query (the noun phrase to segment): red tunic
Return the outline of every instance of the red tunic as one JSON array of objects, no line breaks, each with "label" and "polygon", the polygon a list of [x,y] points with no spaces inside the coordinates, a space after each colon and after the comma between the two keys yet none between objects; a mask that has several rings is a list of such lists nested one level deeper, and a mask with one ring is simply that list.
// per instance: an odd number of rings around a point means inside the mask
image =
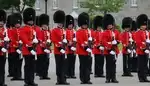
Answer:
[{"label": "red tunic", "polygon": [[[34,35],[33,34],[35,30],[37,37],[38,40],[41,40],[40,36],[41,38],[40,33],[40,28],[36,26],[29,26],[27,25],[23,27],[20,31],[21,34],[20,37],[23,43],[23,46],[22,51],[23,55],[31,55],[30,50],[29,52],[28,47],[32,47],[32,43]],[[37,49],[37,51],[38,51],[38,50]]]},{"label": "red tunic", "polygon": [[103,36],[103,32],[99,31],[95,31],[95,37],[94,35],[95,42],[94,43],[93,54],[102,54],[102,51],[99,49],[98,48],[99,46],[103,46],[103,39],[102,41]]}]

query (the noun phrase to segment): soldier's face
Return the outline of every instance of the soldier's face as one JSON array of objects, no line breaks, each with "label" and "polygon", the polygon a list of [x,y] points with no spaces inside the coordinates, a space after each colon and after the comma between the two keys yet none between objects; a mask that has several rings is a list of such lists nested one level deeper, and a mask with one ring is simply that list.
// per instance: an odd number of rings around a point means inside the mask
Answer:
[{"label": "soldier's face", "polygon": [[83,25],[81,26],[83,29],[87,29],[88,27],[88,25]]},{"label": "soldier's face", "polygon": [[97,30],[100,31],[103,29],[101,27],[97,27]]},{"label": "soldier's face", "polygon": [[129,28],[125,28],[125,31],[129,31],[131,29]]},{"label": "soldier's face", "polygon": [[0,27],[3,27],[4,23],[3,21],[0,21]]},{"label": "soldier's face", "polygon": [[48,30],[48,26],[46,25],[42,25],[42,29],[47,30]]},{"label": "soldier's face", "polygon": [[57,25],[59,28],[63,28],[63,23],[62,25],[61,23]]},{"label": "soldier's face", "polygon": [[140,29],[145,30],[146,30],[147,26],[146,25],[142,25],[140,28]]},{"label": "soldier's face", "polygon": [[71,24],[67,26],[69,27],[67,28],[72,29],[73,28],[73,24]]},{"label": "soldier's face", "polygon": [[109,25],[108,24],[107,29],[113,29],[113,25]]},{"label": "soldier's face", "polygon": [[20,28],[22,26],[19,24],[15,24],[16,29],[17,28]]},{"label": "soldier's face", "polygon": [[28,21],[29,26],[30,25],[33,25],[34,23],[34,21]]}]

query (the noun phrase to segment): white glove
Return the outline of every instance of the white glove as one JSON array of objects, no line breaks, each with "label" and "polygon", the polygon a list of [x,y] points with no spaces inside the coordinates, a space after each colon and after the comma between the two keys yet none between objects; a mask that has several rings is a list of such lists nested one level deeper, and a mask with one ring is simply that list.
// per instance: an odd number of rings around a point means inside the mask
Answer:
[{"label": "white glove", "polygon": [[30,52],[32,55],[36,55],[36,52],[33,50],[32,50]]},{"label": "white glove", "polygon": [[7,42],[11,40],[7,37],[4,37],[4,41],[8,41]]},{"label": "white glove", "polygon": [[36,43],[37,45],[38,41],[35,37],[32,42],[32,43]]},{"label": "white glove", "polygon": [[86,51],[90,53],[93,51],[89,48],[87,48]]},{"label": "white glove", "polygon": [[78,40],[75,38],[73,38],[73,41],[76,42]]},{"label": "white glove", "polygon": [[51,40],[49,39],[48,38],[47,43],[51,43]]},{"label": "white glove", "polygon": [[126,50],[128,51],[126,52],[131,53],[131,50],[129,49]]},{"label": "white glove", "polygon": [[65,50],[63,49],[62,49],[59,51],[63,54],[65,54]]},{"label": "white glove", "polygon": [[116,45],[117,43],[116,39],[115,41],[114,39],[112,42],[113,45]]},{"label": "white glove", "polygon": [[18,49],[15,51],[19,54],[21,54],[21,51]]},{"label": "white glove", "polygon": [[150,44],[150,40],[148,39],[146,39],[146,42]]},{"label": "white glove", "polygon": [[0,50],[5,53],[7,52],[7,49],[3,48]]},{"label": "white glove", "polygon": [[43,51],[46,53],[50,53],[50,50],[46,49]]},{"label": "white glove", "polygon": [[113,55],[117,54],[113,51],[110,51],[111,56],[112,55]]},{"label": "white glove", "polygon": [[150,52],[149,50],[148,50],[143,51],[147,54],[149,54]]},{"label": "white glove", "polygon": [[128,40],[131,42],[133,42],[133,39],[131,38]]},{"label": "white glove", "polygon": [[89,37],[88,40],[91,41],[92,41],[92,37]]},{"label": "white glove", "polygon": [[71,47],[71,49],[72,51],[76,51],[76,48],[75,47]]},{"label": "white glove", "polygon": [[22,44],[24,43],[20,40],[19,43]]},{"label": "white glove", "polygon": [[99,47],[100,50],[104,50],[104,47],[102,46]]},{"label": "white glove", "polygon": [[63,39],[63,43],[67,43],[67,39]]}]

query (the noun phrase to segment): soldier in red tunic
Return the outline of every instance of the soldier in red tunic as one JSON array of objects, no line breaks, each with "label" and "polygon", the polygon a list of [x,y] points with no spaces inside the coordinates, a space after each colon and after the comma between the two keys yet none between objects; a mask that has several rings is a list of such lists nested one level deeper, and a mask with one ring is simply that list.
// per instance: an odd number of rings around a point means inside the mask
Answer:
[{"label": "soldier in red tunic", "polygon": [[91,48],[92,43],[91,43],[93,39],[92,38],[91,34],[91,30],[88,29],[89,21],[89,17],[87,13],[84,12],[80,14],[78,18],[78,24],[80,28],[77,32],[76,34],[77,36],[77,54],[79,55],[80,67],[80,76],[81,84],[92,84],[92,82],[90,82],[90,62],[92,50],[92,46]]},{"label": "soldier in red tunic", "polygon": [[67,15],[66,18],[66,38],[68,42],[66,51],[67,55],[67,67],[66,72],[67,70],[66,74],[67,72],[67,78],[71,78],[75,79],[76,78],[75,75],[75,68],[76,54],[76,31],[74,29],[74,19],[71,15]]},{"label": "soldier in red tunic", "polygon": [[10,51],[9,51],[11,56],[13,60],[13,78],[10,80],[24,80],[20,77],[22,77],[22,71],[21,73],[22,67],[22,61],[23,59],[22,54],[22,50],[21,52],[22,48],[22,43],[20,39],[20,31],[22,22],[22,18],[21,14],[17,13],[13,13],[15,14],[12,14],[12,21],[11,19],[12,23],[12,28],[10,38],[11,42],[10,43]]},{"label": "soldier in red tunic", "polygon": [[56,69],[57,81],[56,85],[61,85],[59,84],[64,85],[68,85],[71,83],[67,83],[65,73],[66,73],[65,69],[66,69],[65,65],[66,63],[65,59],[66,61],[66,55],[65,57],[66,51],[65,52],[67,43],[66,35],[66,31],[63,29],[65,20],[65,15],[64,11],[59,10],[55,12],[53,17],[54,21],[57,25],[57,27],[53,29],[51,35],[51,39],[54,44],[54,52],[56,65]]},{"label": "soldier in red tunic", "polygon": [[139,82],[150,82],[147,78],[147,65],[149,53],[150,52],[149,49],[150,40],[149,39],[149,35],[146,30],[148,22],[148,18],[147,15],[143,14],[142,14],[138,16],[137,19],[137,26],[139,30],[136,32],[136,43],[137,47],[136,51],[137,49],[138,59],[138,74]]},{"label": "soldier in red tunic", "polygon": [[[150,76],[150,58],[148,58],[148,70],[147,75]],[[150,18],[148,21],[148,28],[147,29],[149,30],[147,30],[149,33],[150,35]],[[149,55],[149,57],[150,57],[150,56]]]},{"label": "soldier in red tunic", "polygon": [[137,26],[135,21],[132,21],[132,27],[130,33],[131,31],[132,35],[134,42],[133,42],[135,47],[134,50],[136,52],[132,52],[134,53],[133,56],[131,64],[132,64],[131,68],[131,72],[137,72],[137,59],[136,46],[135,35],[137,31]]},{"label": "soldier in red tunic", "polygon": [[[4,28],[4,25],[6,21],[6,12],[4,10],[0,10],[0,86],[7,86],[5,83],[5,68],[6,56],[5,55],[8,50],[7,51],[7,46],[8,45],[4,44],[4,41],[9,41],[9,38],[3,35],[6,35],[6,32],[4,32],[8,30],[3,30],[7,28]],[[7,45],[5,46],[3,45]]]},{"label": "soldier in red tunic", "polygon": [[35,61],[37,58],[37,54],[36,50],[38,49],[36,49],[40,39],[40,28],[39,28],[34,25],[35,23],[35,14],[36,16],[35,10],[31,8],[26,8],[28,9],[25,9],[23,13],[23,17],[25,25],[20,31],[21,36],[20,34],[21,42],[22,40],[23,44],[22,51],[25,62],[24,70],[24,74],[25,80],[24,79],[25,85],[23,86],[37,86],[37,85],[34,81],[35,65]]},{"label": "soldier in red tunic", "polygon": [[94,23],[95,34],[94,38],[95,40],[94,45],[93,52],[95,59],[95,63],[94,67],[95,73],[94,72],[95,76],[96,77],[106,77],[102,74],[104,73],[103,69],[104,65],[104,47],[102,38],[103,36],[102,20],[104,18],[101,16],[96,16],[94,19],[93,25]]},{"label": "soldier in red tunic", "polygon": [[132,26],[132,19],[129,17],[125,17],[122,21],[122,29],[125,31],[121,33],[121,42],[123,46],[123,51],[122,49],[123,57],[123,75],[121,76],[134,76],[132,75],[131,74],[131,60],[133,56],[134,53],[133,49],[134,50],[133,40],[132,33],[131,34],[130,30]]},{"label": "soldier in red tunic", "polygon": [[119,53],[117,45],[118,45],[119,39],[117,30],[113,30],[115,22],[115,21],[112,15],[110,14],[106,14],[104,17],[103,22],[103,26],[105,30],[103,34],[103,38],[104,48],[105,46],[104,54],[106,58],[106,83],[110,83],[110,82],[114,83],[118,83],[118,81],[116,79],[116,62],[118,53]]},{"label": "soldier in red tunic", "polygon": [[49,16],[45,14],[41,14],[39,17],[39,25],[41,29],[41,41],[37,47],[37,55],[38,53],[37,63],[38,73],[41,80],[46,79],[46,80],[50,80],[50,78],[48,76],[49,63],[49,59],[51,48],[50,50],[51,44],[51,38],[50,38],[51,36],[49,28]]}]

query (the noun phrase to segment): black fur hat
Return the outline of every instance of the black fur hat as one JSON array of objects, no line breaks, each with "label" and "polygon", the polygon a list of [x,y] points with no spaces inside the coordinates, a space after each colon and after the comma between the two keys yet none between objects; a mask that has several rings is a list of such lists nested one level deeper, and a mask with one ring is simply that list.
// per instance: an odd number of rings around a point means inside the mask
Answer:
[{"label": "black fur hat", "polygon": [[36,20],[35,18],[36,23],[34,23],[38,26],[40,26],[39,23],[39,16],[36,16]]},{"label": "black fur hat", "polygon": [[132,26],[131,31],[137,31],[137,25],[135,21],[132,21]]},{"label": "black fur hat", "polygon": [[13,18],[12,20],[13,15],[12,14],[7,17],[6,27],[9,28],[13,26]]},{"label": "black fur hat", "polygon": [[107,29],[107,26],[110,25],[114,25],[115,24],[115,20],[113,16],[110,14],[106,14],[103,19],[103,28],[106,29]]},{"label": "black fur hat", "polygon": [[140,26],[144,25],[148,25],[148,18],[146,14],[142,14],[137,17],[137,22],[136,20],[137,24],[137,27],[140,28]]},{"label": "black fur hat", "polygon": [[87,25],[89,25],[89,20],[90,22],[89,15],[86,13],[85,12],[81,13],[78,17],[78,26]]},{"label": "black fur hat", "polygon": [[103,17],[101,16],[96,16],[93,21],[95,31],[97,28],[98,27],[102,27],[102,25]]},{"label": "black fur hat", "polygon": [[54,23],[60,23],[64,24],[65,20],[65,12],[61,10],[59,10],[55,12],[53,16]]},{"label": "black fur hat", "polygon": [[149,31],[150,29],[150,19],[148,19],[148,27],[147,27]]},{"label": "black fur hat", "polygon": [[66,18],[66,27],[68,27],[68,25],[73,24],[74,27],[74,19],[71,15],[67,15]]},{"label": "black fur hat", "polygon": [[0,10],[0,21],[3,21],[5,24],[6,20],[6,17],[7,15],[5,11],[4,10]]},{"label": "black fur hat", "polygon": [[132,28],[132,18],[130,17],[125,17],[122,21],[122,29],[127,28]]},{"label": "black fur hat", "polygon": [[23,19],[25,24],[27,24],[28,21],[34,21],[35,23],[35,18],[36,14],[35,10],[32,8],[28,8],[24,10],[23,15]]},{"label": "black fur hat", "polygon": [[20,24],[21,26],[22,22],[22,15],[19,13],[15,13],[11,16],[14,16],[12,18],[13,22],[13,26],[15,26],[15,24]]},{"label": "black fur hat", "polygon": [[39,17],[39,24],[40,26],[44,24],[47,25],[49,25],[49,16],[46,14],[41,14]]}]

